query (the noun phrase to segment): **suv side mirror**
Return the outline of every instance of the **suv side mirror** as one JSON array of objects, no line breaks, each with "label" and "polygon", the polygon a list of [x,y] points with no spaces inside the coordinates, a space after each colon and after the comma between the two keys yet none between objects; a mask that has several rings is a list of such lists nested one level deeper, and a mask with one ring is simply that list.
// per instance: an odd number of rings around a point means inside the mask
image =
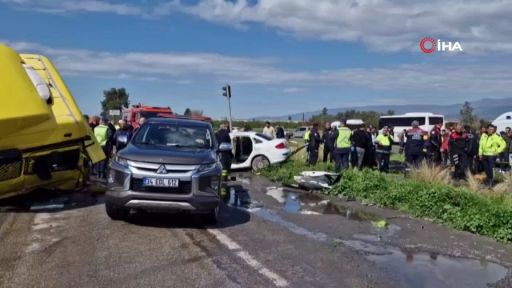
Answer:
[{"label": "suv side mirror", "polygon": [[128,143],[128,135],[119,135],[117,138],[117,140],[119,143],[126,144]]},{"label": "suv side mirror", "polygon": [[217,148],[217,152],[228,152],[232,151],[233,148],[231,143],[225,142],[220,144],[218,150]]}]

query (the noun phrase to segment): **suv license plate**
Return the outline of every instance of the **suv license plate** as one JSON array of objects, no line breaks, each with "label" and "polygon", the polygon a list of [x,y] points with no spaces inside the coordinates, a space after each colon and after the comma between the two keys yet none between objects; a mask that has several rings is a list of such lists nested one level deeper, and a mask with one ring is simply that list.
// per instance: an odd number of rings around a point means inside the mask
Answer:
[{"label": "suv license plate", "polygon": [[179,187],[179,179],[172,179],[154,178],[144,178],[143,181],[143,185],[146,186],[165,187]]}]

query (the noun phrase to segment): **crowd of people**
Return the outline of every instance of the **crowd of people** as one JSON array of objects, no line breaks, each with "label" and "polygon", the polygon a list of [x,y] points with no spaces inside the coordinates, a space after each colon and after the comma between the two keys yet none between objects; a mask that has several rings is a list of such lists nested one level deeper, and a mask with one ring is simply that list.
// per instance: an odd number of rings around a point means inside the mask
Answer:
[{"label": "crowd of people", "polygon": [[484,184],[493,185],[494,173],[497,164],[502,173],[510,169],[509,158],[512,153],[512,133],[509,127],[497,135],[495,126],[482,127],[478,132],[472,132],[470,126],[457,125],[446,129],[442,129],[443,123],[436,123],[432,131],[424,131],[416,120],[411,123],[411,129],[402,131],[398,136],[398,143],[393,142],[395,138],[393,127],[383,127],[381,134],[371,125],[367,127],[362,126],[351,129],[346,126],[346,119],[341,119],[339,128],[326,122],[322,135],[318,132],[318,124],[313,124],[304,135],[307,152],[307,163],[312,166],[317,164],[319,147],[323,144],[323,162],[335,162],[335,170],[338,174],[343,169],[348,169],[350,166],[361,169],[366,167],[371,168],[377,167],[382,173],[388,173],[392,145],[399,145],[399,153],[405,156],[404,167],[406,171],[424,161],[431,165],[439,165],[450,166],[454,168],[453,179],[458,180],[465,179],[468,174],[478,174],[485,172],[486,177]]},{"label": "crowd of people", "polygon": [[92,169],[92,173],[103,179],[106,179],[106,170],[110,157],[118,150],[123,149],[125,144],[119,141],[119,136],[125,135],[128,140],[129,141],[132,136],[142,124],[146,121],[146,117],[141,117],[139,120],[138,126],[135,127],[123,119],[116,122],[115,120],[110,120],[106,117],[95,116],[91,117],[84,115],[84,117],[93,131],[96,139],[106,155],[106,159],[97,163]]}]

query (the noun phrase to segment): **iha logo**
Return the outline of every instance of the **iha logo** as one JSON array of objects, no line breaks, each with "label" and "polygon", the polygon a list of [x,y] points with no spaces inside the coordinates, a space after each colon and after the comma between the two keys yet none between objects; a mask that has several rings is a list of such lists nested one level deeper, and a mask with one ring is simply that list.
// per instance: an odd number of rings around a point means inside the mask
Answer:
[{"label": "iha logo", "polygon": [[429,54],[435,51],[460,51],[462,52],[463,50],[459,42],[447,42],[443,42],[440,40],[436,40],[430,37],[427,37],[422,39],[420,43],[420,49],[425,53]]}]

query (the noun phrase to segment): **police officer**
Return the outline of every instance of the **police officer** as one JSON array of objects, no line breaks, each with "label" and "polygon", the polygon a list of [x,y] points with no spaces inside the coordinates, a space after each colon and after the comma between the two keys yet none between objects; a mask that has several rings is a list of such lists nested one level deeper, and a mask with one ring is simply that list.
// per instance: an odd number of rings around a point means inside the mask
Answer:
[{"label": "police officer", "polygon": [[352,135],[352,131],[346,126],[346,119],[342,119],[340,122],[340,127],[335,131],[333,136],[336,140],[334,148],[335,168],[335,173],[341,173],[341,166],[345,170],[349,168],[349,156],[351,152]]},{"label": "police officer", "polygon": [[483,166],[486,176],[486,182],[489,186],[493,185],[494,172],[495,164],[497,156],[505,150],[506,144],[504,140],[498,135],[495,132],[496,126],[490,125],[487,130],[487,132],[481,135],[479,146],[479,156],[482,162]]},{"label": "police officer", "polygon": [[471,127],[469,125],[465,125],[464,127],[464,131],[467,136],[468,140],[467,143],[466,152],[468,159],[468,168],[473,175],[476,174],[476,169],[475,169],[478,162],[476,161],[478,157],[479,143],[479,139],[477,135],[471,131]]},{"label": "police officer", "polygon": [[323,163],[327,162],[328,158],[330,158],[330,162],[332,162],[333,156],[332,157],[334,144],[335,139],[332,136],[333,132],[333,128],[332,128],[330,123],[328,121],[326,124],[325,122],[325,127],[322,136],[322,142],[324,143],[323,156]]},{"label": "police officer", "polygon": [[387,173],[389,172],[389,165],[391,149],[394,142],[393,137],[389,133],[388,127],[383,127],[383,133],[377,136],[374,141],[376,148],[377,158],[380,172]]},{"label": "police officer", "polygon": [[112,130],[108,126],[109,122],[108,118],[103,117],[100,121],[99,125],[94,128],[94,134],[97,141],[102,148],[106,156],[106,159],[101,161],[97,163],[97,169],[98,177],[105,179],[106,175],[105,171],[108,164],[109,155],[110,151],[109,147],[111,143],[110,142],[113,136]]},{"label": "police officer", "polygon": [[[227,181],[228,179],[228,175],[232,162],[233,154],[232,150],[228,152],[223,152],[219,153],[220,161],[222,165],[222,175],[223,181]],[[215,134],[217,142],[219,146],[223,143],[227,143],[231,144],[231,138],[227,129],[227,125],[226,124],[222,124],[219,129]]]},{"label": "police officer", "polygon": [[319,153],[319,147],[322,141],[320,135],[318,131],[318,124],[314,123],[310,132],[309,140],[308,144],[309,152],[309,165],[313,166],[317,164]]},{"label": "police officer", "polygon": [[419,126],[419,121],[413,121],[411,125],[412,127],[411,129],[407,130],[405,135],[406,141],[404,147],[404,151],[406,159],[406,164],[412,166],[417,166],[420,162],[423,155],[423,150],[425,146],[424,143],[424,137],[423,139],[424,132]]},{"label": "police officer", "polygon": [[467,150],[469,139],[467,134],[462,130],[462,126],[459,124],[457,124],[454,132],[450,136],[448,145],[449,149],[449,154],[452,158],[452,163],[454,164],[454,168],[453,179],[455,180],[466,179],[466,171],[468,170],[469,166],[467,154]]},{"label": "police officer", "polygon": [[442,147],[442,135],[441,128],[443,124],[443,123],[438,121],[430,132],[430,135],[429,140],[431,149],[432,161],[434,164],[439,165],[442,163],[441,149]]}]

